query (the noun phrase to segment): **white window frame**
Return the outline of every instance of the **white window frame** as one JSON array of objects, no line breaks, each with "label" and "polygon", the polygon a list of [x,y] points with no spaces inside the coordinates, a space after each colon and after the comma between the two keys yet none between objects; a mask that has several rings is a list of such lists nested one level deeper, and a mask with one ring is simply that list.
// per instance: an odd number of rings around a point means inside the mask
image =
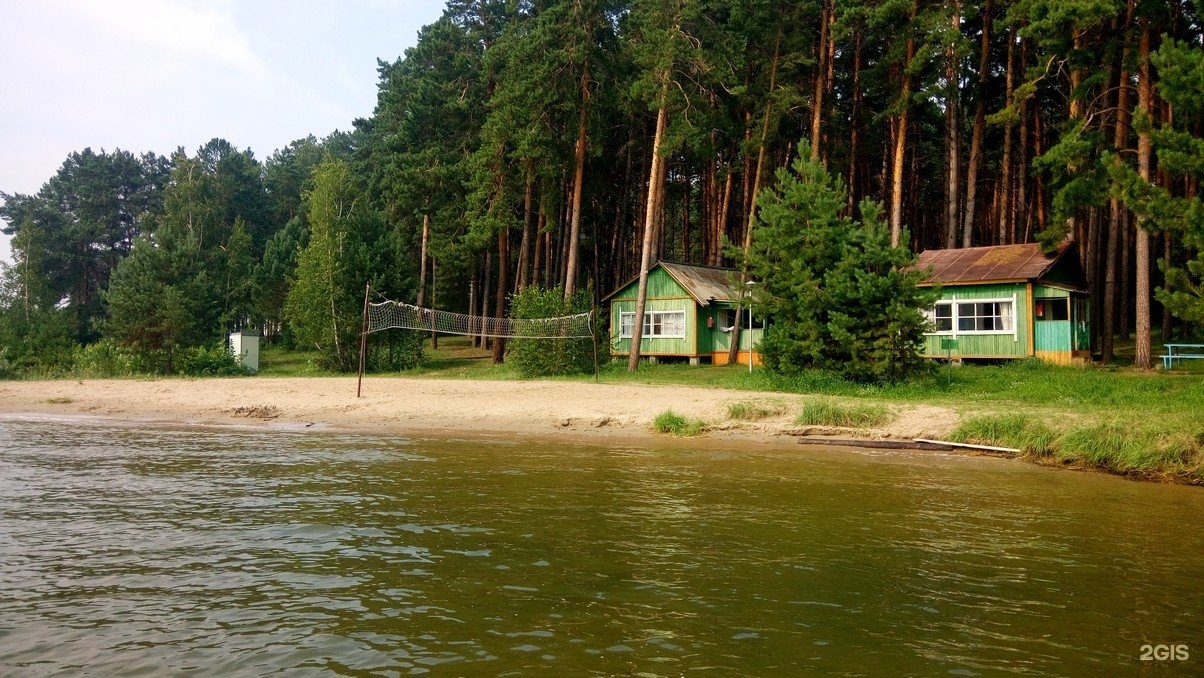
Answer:
[{"label": "white window frame", "polygon": [[[686,329],[687,315],[685,310],[646,310],[644,316],[644,331],[640,339],[686,339]],[[682,332],[678,334],[653,333],[652,329],[658,324],[653,320],[653,316],[667,316],[669,315],[681,315],[680,327]],[[620,338],[628,339],[632,338],[634,323],[635,311],[621,311],[620,316]],[[659,324],[663,327],[665,323],[662,319]]]},{"label": "white window frame", "polygon": [[941,330],[938,328],[931,332],[925,333],[932,335],[951,335],[955,333],[956,327],[956,318],[954,309],[956,305],[954,300],[940,300],[935,303],[933,307],[924,310],[924,315],[935,329],[937,324],[936,308],[944,306],[950,308],[950,314],[949,318],[951,325],[951,330]]},{"label": "white window frame", "polygon": [[[962,335],[969,336],[1006,335],[1012,335],[1014,340],[1018,341],[1019,335],[1018,312],[1018,296],[1014,294],[1010,297],[976,298],[964,298],[960,299],[955,295],[950,299],[937,301],[933,307],[924,311],[926,317],[935,325],[935,307],[941,305],[949,305],[952,309],[952,329],[945,331],[932,331],[925,334],[933,336],[949,336],[955,338]],[[990,330],[959,330],[960,320],[963,316],[960,311],[963,305],[984,304],[989,303],[1006,303],[1011,305],[1010,314],[1011,325],[1010,329]],[[1007,317],[1001,313],[1000,318]]]}]

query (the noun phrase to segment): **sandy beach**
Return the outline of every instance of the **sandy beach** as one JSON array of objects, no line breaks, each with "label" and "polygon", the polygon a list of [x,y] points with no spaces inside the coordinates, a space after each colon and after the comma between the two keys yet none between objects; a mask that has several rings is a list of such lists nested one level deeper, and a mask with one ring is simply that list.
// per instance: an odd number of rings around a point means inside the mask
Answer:
[{"label": "sandy beach", "polygon": [[[584,382],[455,380],[415,378],[365,378],[362,397],[357,398],[355,377],[311,378],[252,378],[0,382],[0,414],[25,414],[102,417],[113,420],[212,425],[230,425],[441,434],[498,434],[583,438],[646,438],[656,435],[649,429],[654,416],[669,409],[688,417],[702,419],[710,425],[704,437],[765,443],[794,444],[793,436],[809,434],[903,439],[943,436],[956,425],[957,414],[949,409],[919,405],[895,408],[896,419],[884,428],[863,430],[801,429],[792,421],[805,396],[678,386],[600,384]],[[728,405],[739,402],[782,404],[783,414],[754,422],[728,420]]]}]

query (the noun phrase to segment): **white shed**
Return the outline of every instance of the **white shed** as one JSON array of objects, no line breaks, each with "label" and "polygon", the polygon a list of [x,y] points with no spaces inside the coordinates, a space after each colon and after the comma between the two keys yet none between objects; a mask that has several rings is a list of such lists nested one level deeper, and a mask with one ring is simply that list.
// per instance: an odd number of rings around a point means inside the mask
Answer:
[{"label": "white shed", "polygon": [[253,372],[258,372],[259,366],[259,333],[235,332],[229,335],[229,347],[236,360]]}]

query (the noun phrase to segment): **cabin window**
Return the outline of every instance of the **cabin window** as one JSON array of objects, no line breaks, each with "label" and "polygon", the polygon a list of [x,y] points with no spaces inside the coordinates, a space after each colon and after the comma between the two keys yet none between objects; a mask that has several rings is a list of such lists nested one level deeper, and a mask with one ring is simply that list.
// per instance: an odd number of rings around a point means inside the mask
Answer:
[{"label": "cabin window", "polygon": [[[719,329],[724,332],[731,332],[736,322],[736,309],[722,309],[718,311],[719,317]],[[747,308],[741,310],[739,318],[739,325],[742,330],[763,328],[763,323],[752,316],[752,310]]]},{"label": "cabin window", "polygon": [[958,331],[967,333],[1012,332],[1013,319],[1012,302],[1008,301],[992,301],[984,302],[978,301],[957,303],[957,323]]},{"label": "cabin window", "polygon": [[1035,318],[1040,321],[1066,321],[1070,319],[1069,308],[1070,300],[1067,298],[1037,298],[1035,302]]},{"label": "cabin window", "polygon": [[928,320],[935,328],[935,332],[940,333],[951,332],[953,328],[953,306],[952,302],[938,302],[933,309],[929,309],[926,313]]},{"label": "cabin window", "polygon": [[929,334],[973,334],[1014,333],[1015,321],[1014,304],[1011,299],[1001,300],[940,301],[925,313],[935,329]]},{"label": "cabin window", "polygon": [[[685,338],[686,316],[685,311],[654,311],[648,310],[644,315],[642,338]],[[633,333],[635,312],[620,312],[620,338],[631,338]]]}]

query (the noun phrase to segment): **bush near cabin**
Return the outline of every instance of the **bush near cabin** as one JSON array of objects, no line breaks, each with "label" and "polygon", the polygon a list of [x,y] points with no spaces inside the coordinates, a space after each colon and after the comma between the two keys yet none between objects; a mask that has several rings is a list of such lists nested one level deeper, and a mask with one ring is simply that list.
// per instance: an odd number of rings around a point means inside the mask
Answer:
[{"label": "bush near cabin", "polygon": [[[594,370],[595,349],[590,338],[578,339],[530,339],[516,338],[509,341],[509,361],[523,378],[587,373]],[[588,290],[579,290],[566,301],[563,287],[548,289],[529,287],[513,296],[510,316],[515,319],[531,319],[556,317],[588,312],[592,309],[592,293]]]}]

